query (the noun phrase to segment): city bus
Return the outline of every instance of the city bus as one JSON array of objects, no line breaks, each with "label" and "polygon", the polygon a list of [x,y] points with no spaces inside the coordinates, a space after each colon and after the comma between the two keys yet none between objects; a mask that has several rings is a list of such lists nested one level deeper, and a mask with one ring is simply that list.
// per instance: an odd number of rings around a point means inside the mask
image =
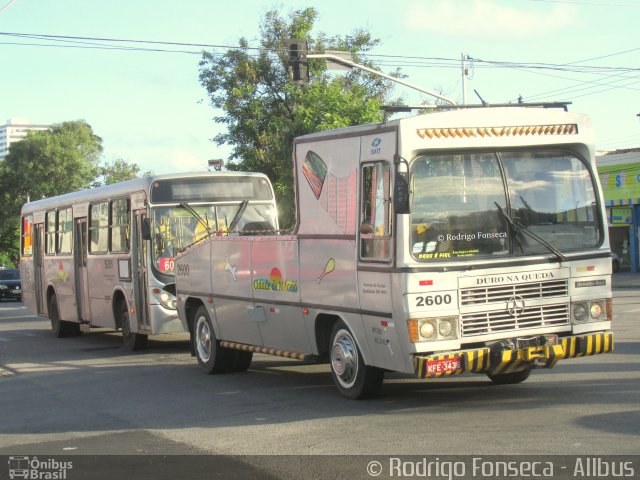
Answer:
[{"label": "city bus", "polygon": [[178,313],[188,323],[197,362],[206,373],[246,370],[254,352],[328,363],[337,389],[348,398],[373,397],[380,389],[386,372],[412,373],[421,380],[469,373],[486,374],[496,385],[524,382],[533,369],[554,367],[559,361],[613,351],[611,275],[611,256],[602,193],[595,167],[594,135],[588,117],[567,111],[566,105],[519,105],[448,107],[424,114],[296,137],[293,147],[297,221],[292,233],[210,237],[178,254],[176,285]]},{"label": "city bus", "polygon": [[[272,187],[266,176],[257,173],[206,172],[198,173],[152,176],[70,193],[25,204],[21,212],[21,228],[20,265],[24,304],[36,314],[49,317],[55,337],[75,336],[94,327],[121,330],[125,346],[133,351],[146,346],[149,335],[187,331],[187,324],[177,316],[174,278],[175,256],[180,250],[210,235],[227,233],[237,228],[239,210],[256,222],[266,221],[277,228],[277,214]],[[252,202],[252,208],[246,208],[248,202]]]}]

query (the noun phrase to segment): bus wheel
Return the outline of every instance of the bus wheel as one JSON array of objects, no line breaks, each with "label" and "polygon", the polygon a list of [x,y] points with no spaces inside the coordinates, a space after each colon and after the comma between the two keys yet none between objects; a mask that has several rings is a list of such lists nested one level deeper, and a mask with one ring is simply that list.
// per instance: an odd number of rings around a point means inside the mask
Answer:
[{"label": "bus wheel", "polygon": [[56,296],[52,295],[49,301],[48,311],[53,333],[58,338],[76,336],[80,335],[80,325],[75,323],[64,321],[60,319]]},{"label": "bus wheel", "polygon": [[125,347],[130,351],[134,351],[146,348],[148,341],[148,336],[143,334],[133,333],[131,329],[131,319],[128,307],[125,301],[120,302],[120,319],[122,330],[122,334]]},{"label": "bus wheel", "polygon": [[509,373],[491,375],[493,374],[488,373],[486,374],[491,380],[494,384],[500,385],[515,384],[520,383],[526,380],[529,376],[531,372],[531,367],[521,371]]},{"label": "bus wheel", "polygon": [[203,371],[208,374],[225,372],[232,369],[233,355],[235,352],[229,349],[221,347],[215,335],[212,323],[207,310],[205,306],[200,306],[196,312],[193,324],[194,328],[193,339],[195,351],[198,363]]},{"label": "bus wheel", "polygon": [[332,376],[335,384],[342,395],[351,399],[363,399],[372,397],[378,394],[383,384],[384,372],[378,368],[365,365],[363,358],[351,333],[341,320],[335,324],[331,335],[330,354]]}]

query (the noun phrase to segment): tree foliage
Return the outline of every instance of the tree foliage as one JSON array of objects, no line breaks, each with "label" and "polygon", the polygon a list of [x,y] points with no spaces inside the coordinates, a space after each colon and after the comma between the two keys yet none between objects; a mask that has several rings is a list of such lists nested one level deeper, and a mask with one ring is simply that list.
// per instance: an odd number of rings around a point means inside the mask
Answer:
[{"label": "tree foliage", "polygon": [[108,185],[145,176],[151,175],[150,170],[140,174],[140,167],[136,164],[131,164],[122,159],[118,158],[109,163],[107,162],[100,165],[97,169],[97,175],[92,182],[92,186]]},{"label": "tree foliage", "polygon": [[213,121],[226,126],[226,131],[215,136],[213,140],[219,145],[231,145],[232,149],[227,169],[263,172],[269,176],[275,187],[284,226],[293,224],[293,184],[291,159],[293,139],[297,136],[317,131],[379,121],[381,120],[380,106],[391,90],[390,82],[355,69],[346,74],[329,73],[325,60],[310,59],[308,63],[311,80],[308,85],[292,84],[287,77],[288,55],[285,42],[289,39],[307,39],[310,51],[341,50],[351,52],[355,61],[373,67],[361,57],[380,42],[364,30],[358,30],[348,36],[328,36],[322,33],[313,36],[312,31],[317,15],[316,9],[309,8],[289,13],[289,18],[283,18],[276,10],[267,12],[260,26],[261,39],[259,49],[250,48],[247,39],[240,39],[238,48],[231,49],[222,55],[204,51],[200,66],[200,81],[207,91],[213,107],[222,111]]},{"label": "tree foliage", "polygon": [[58,195],[126,178],[131,178],[139,172],[138,166],[130,166],[120,159],[110,164],[100,164],[102,149],[102,139],[95,135],[90,125],[83,121],[70,121],[55,125],[49,130],[27,132],[26,138],[11,145],[10,151],[4,161],[0,163],[0,199],[3,207],[0,211],[0,250],[4,260],[16,264],[18,259],[20,209],[25,202]]}]

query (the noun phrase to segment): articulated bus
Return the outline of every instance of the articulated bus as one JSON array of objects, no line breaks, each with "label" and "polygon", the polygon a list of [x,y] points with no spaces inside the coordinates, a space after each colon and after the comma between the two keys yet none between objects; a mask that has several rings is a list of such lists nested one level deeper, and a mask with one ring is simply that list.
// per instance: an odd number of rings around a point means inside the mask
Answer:
[{"label": "articulated bus", "polygon": [[[206,172],[198,173],[152,176],[66,194],[24,204],[21,216],[21,268],[24,304],[36,314],[49,317],[55,337],[75,336],[94,327],[121,330],[126,348],[135,350],[145,347],[149,335],[187,331],[187,324],[177,316],[174,274],[174,256],[182,249],[210,235],[232,232],[238,227],[239,211],[256,223],[266,222],[277,227],[277,215],[272,187],[265,175],[253,173]],[[253,208],[246,208],[249,201]]]},{"label": "articulated bus", "polygon": [[454,108],[370,125],[349,127],[302,136],[295,140],[293,161],[298,219],[292,234],[210,237],[176,256],[178,313],[190,326],[194,352],[202,369],[208,373],[248,368],[253,351],[330,364],[337,389],[348,398],[363,398],[379,392],[386,371],[412,373],[423,379],[469,373],[484,373],[496,384],[524,382],[534,368],[551,368],[561,360],[605,353],[613,350],[611,275],[611,255],[601,190],[595,168],[593,133],[588,117],[566,111],[566,104]]}]

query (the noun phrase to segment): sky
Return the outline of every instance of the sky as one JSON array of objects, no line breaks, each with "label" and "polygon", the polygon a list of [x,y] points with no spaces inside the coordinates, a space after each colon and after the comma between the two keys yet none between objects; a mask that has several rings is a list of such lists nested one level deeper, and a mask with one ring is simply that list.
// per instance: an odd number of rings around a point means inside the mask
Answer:
[{"label": "sky", "polygon": [[[221,113],[214,110],[198,78],[202,49],[222,54],[245,37],[251,46],[259,46],[259,25],[266,11],[274,9],[288,17],[289,12],[312,6],[319,12],[313,33],[345,36],[363,28],[381,41],[369,57],[384,71],[392,72],[399,66],[409,82],[462,103],[464,83],[467,103],[480,103],[475,91],[488,103],[526,102],[569,101],[569,110],[590,115],[596,134],[596,148],[600,151],[640,147],[640,35],[636,26],[640,15],[640,0],[323,0],[319,1],[207,0],[0,0],[0,124],[13,117],[35,124],[51,124],[84,119],[103,140],[105,162],[122,159],[158,174],[205,170],[209,159],[227,158],[231,148],[217,145],[211,140],[223,128],[212,120]],[[399,85],[393,92],[415,106],[425,100],[425,96]],[[58,37],[79,37],[164,43],[133,43],[62,39]],[[167,42],[199,45],[195,46],[166,45]],[[467,70],[463,80],[462,56]]]}]

